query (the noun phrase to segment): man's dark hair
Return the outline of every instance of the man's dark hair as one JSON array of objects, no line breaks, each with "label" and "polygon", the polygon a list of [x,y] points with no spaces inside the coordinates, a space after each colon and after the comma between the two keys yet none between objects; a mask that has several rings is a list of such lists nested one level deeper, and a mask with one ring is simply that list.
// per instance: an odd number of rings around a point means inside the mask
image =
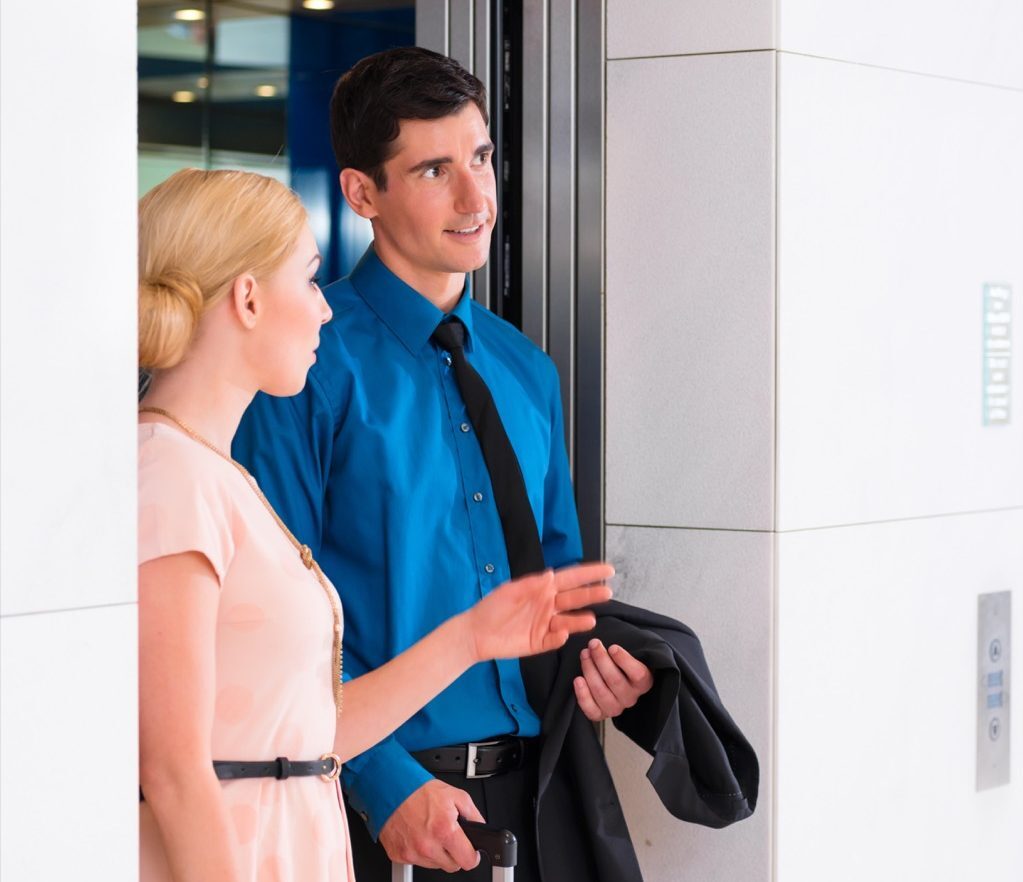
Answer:
[{"label": "man's dark hair", "polygon": [[450,58],[420,47],[402,47],[381,52],[362,59],[338,80],[331,99],[330,116],[332,145],[339,169],[353,168],[369,175],[380,189],[386,189],[386,176],[382,167],[392,154],[402,120],[432,120],[455,114],[471,101],[477,106],[485,123],[489,124],[485,88],[481,81]]}]

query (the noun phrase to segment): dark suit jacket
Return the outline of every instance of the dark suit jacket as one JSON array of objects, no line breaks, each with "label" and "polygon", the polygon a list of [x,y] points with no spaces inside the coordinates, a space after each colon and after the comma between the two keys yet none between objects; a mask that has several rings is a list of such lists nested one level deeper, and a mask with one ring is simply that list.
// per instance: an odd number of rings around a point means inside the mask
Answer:
[{"label": "dark suit jacket", "polygon": [[614,720],[616,727],[654,757],[647,776],[664,805],[676,818],[712,827],[722,827],[752,815],[756,804],[759,778],[757,756],[722,704],[713,683],[698,637],[687,626],[664,616],[614,601],[596,608],[598,619],[595,631],[572,638],[561,651],[523,660],[522,671],[530,701],[542,718],[542,738],[536,806],[536,831],[543,882],[641,882],[641,875],[619,800],[594,727],[579,710],[571,683],[580,673],[579,652],[594,635],[608,646],[617,643],[652,669],[655,685],[637,704]]}]

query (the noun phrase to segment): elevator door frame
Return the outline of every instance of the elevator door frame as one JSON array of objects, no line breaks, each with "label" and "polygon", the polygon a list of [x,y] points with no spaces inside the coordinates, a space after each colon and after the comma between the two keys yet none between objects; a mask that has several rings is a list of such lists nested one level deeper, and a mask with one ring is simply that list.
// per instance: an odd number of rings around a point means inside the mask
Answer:
[{"label": "elevator door frame", "polygon": [[[567,447],[573,475],[585,557],[602,558],[604,543],[604,170],[605,38],[604,3],[600,0],[416,0],[416,44],[452,56],[482,80],[490,97],[492,138],[500,145],[504,88],[504,20],[507,12],[514,16],[521,75],[509,88],[519,89],[521,133],[517,157],[494,156],[499,183],[507,161],[522,193],[511,235],[516,245],[511,266],[520,292],[515,324],[554,360],[560,375]],[[503,314],[496,276],[486,267],[474,273],[473,287],[476,300],[499,314]],[[504,245],[498,229],[491,252]]]}]

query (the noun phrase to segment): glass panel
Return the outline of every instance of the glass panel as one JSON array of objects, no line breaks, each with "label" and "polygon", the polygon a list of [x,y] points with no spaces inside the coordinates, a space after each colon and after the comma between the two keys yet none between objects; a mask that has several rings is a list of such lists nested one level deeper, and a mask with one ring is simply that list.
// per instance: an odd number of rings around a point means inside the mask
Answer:
[{"label": "glass panel", "polygon": [[349,272],[372,238],[368,223],[351,213],[341,197],[329,138],[328,101],[337,78],[363,56],[395,46],[415,43],[415,6],[410,0],[202,0],[193,3],[139,0],[139,195],[182,167],[239,168],[270,175],[292,186],[303,199],[324,258],[323,277],[332,279]]},{"label": "glass panel", "polygon": [[140,195],[181,167],[203,164],[203,94],[208,85],[206,73],[207,35],[205,16],[192,20],[182,20],[179,8],[142,1],[139,8],[138,52],[139,90],[139,189]]}]

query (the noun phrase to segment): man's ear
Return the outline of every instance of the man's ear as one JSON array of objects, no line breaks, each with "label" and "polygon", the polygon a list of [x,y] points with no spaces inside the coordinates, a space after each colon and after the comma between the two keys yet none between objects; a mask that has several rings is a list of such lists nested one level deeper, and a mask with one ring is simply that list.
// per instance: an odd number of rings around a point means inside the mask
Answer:
[{"label": "man's ear", "polygon": [[376,200],[378,191],[376,185],[370,177],[362,172],[352,168],[345,168],[340,173],[339,179],[343,194],[347,202],[354,212],[363,218],[372,219],[377,215]]},{"label": "man's ear", "polygon": [[250,329],[255,326],[262,310],[262,306],[259,289],[253,274],[246,273],[235,279],[228,296],[231,300],[233,311],[243,327]]}]

